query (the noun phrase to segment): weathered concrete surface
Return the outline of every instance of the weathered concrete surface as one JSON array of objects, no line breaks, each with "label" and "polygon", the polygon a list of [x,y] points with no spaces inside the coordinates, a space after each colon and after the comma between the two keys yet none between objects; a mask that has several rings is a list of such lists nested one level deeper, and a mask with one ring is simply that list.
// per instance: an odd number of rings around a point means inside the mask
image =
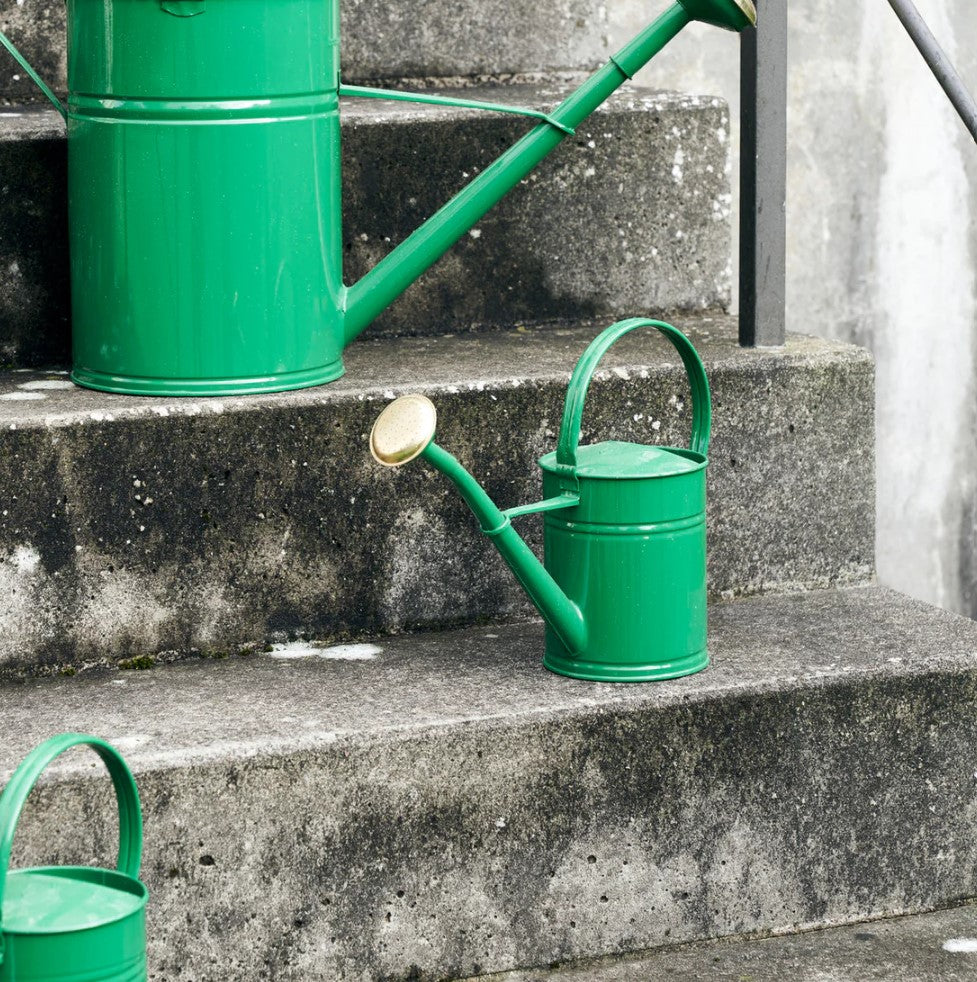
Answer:
[{"label": "weathered concrete surface", "polygon": [[[4,687],[0,775],[45,735],[65,729],[93,730],[119,744],[136,772],[144,802],[151,958],[154,979],[447,979],[728,935],[826,925],[950,904],[977,890],[977,802],[973,763],[977,752],[977,624],[872,588],[720,603],[710,611],[712,669],[688,679],[645,686],[602,685],[564,680],[541,669],[542,632],[538,625],[381,640],[378,652],[327,652],[288,660],[257,654],[218,662],[199,660],[142,672],[95,672],[72,679],[40,680]],[[18,861],[112,861],[112,832],[105,782],[93,786],[94,763],[68,759],[41,790],[17,838]]]},{"label": "weathered concrete surface", "polygon": [[544,0],[532,3],[486,2],[482,0],[463,0],[448,7],[438,0],[424,0],[406,5],[385,0],[344,0],[342,7],[342,64],[344,77],[351,79],[441,76],[504,75],[514,73],[591,67],[608,60],[608,5],[587,0]]},{"label": "weathered concrete surface", "polygon": [[[240,644],[299,635],[326,637],[521,616],[530,609],[521,591],[449,484],[422,463],[393,474],[372,462],[365,439],[379,410],[395,393],[425,391],[438,401],[441,441],[465,462],[503,506],[539,499],[538,457],[554,447],[569,370],[603,323],[453,337],[360,341],[348,349],[348,376],[324,388],[283,395],[197,402],[102,395],[73,388],[64,375],[10,371],[0,385],[0,591],[8,599],[0,613],[0,668],[10,671],[166,651],[229,650]],[[872,365],[860,349],[795,336],[783,351],[741,350],[730,319],[679,319],[703,355],[714,393],[714,436],[710,466],[709,557],[711,593],[729,595],[863,582],[873,574]],[[614,348],[590,393],[583,439],[613,438],[678,444],[687,441],[690,409],[684,377],[674,352],[648,331]],[[542,523],[528,518],[521,526],[537,548]]]},{"label": "weathered concrete surface", "polygon": [[[0,27],[43,79],[61,96],[65,94],[67,72],[66,39],[67,5],[57,0],[0,0]],[[39,103],[50,105],[32,80],[5,50],[0,55],[0,103]]]},{"label": "weathered concrete surface", "polygon": [[[918,597],[977,617],[977,352],[977,159],[972,141],[888,4],[825,0],[792,0],[789,6],[787,268],[788,327],[865,345],[874,352],[878,363],[879,573],[884,582]],[[641,84],[720,94],[729,99],[738,118],[738,54],[721,33],[701,28],[686,43],[670,45],[639,77]],[[977,5],[969,0],[915,0],[972,93],[977,90]],[[613,46],[622,42],[648,15],[644,0],[615,0],[607,5]],[[941,447],[922,475],[917,461]],[[739,179],[734,155],[734,189]]]},{"label": "weathered concrete surface", "polygon": [[977,974],[977,912],[970,904],[953,909],[768,939],[695,944],[667,951],[549,970],[508,973],[492,976],[490,982],[657,982],[665,977],[672,982],[808,982],[970,982]]},{"label": "weathered concrete surface", "polygon": [[55,112],[35,110],[12,113],[0,112],[0,310],[0,365],[46,365],[65,360],[70,351],[66,195],[66,157],[63,122]]},{"label": "weathered concrete surface", "polygon": [[[596,114],[370,329],[375,334],[429,334],[567,317],[608,316],[640,310],[698,310],[723,308],[729,301],[730,198],[727,171],[728,112],[721,100],[629,89]],[[354,282],[530,127],[525,118],[353,99],[344,105],[344,257],[347,280]],[[23,367],[68,362],[67,331],[68,287],[65,219],[63,125],[55,112],[0,118],[0,351],[7,361]],[[466,96],[546,108],[570,90],[567,82],[466,89]]]}]

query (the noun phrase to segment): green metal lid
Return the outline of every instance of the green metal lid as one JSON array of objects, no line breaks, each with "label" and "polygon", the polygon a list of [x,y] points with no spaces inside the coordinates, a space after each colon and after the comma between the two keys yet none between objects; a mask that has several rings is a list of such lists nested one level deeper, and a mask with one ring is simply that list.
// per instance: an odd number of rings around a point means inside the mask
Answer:
[{"label": "green metal lid", "polygon": [[[695,471],[705,467],[706,456],[691,450],[615,441],[606,441],[600,443],[578,447],[576,451],[576,473],[579,478],[622,479],[661,478]],[[544,455],[539,464],[546,470],[557,472],[561,470],[555,452]]]},{"label": "green metal lid", "polygon": [[72,867],[48,867],[9,871],[2,909],[3,932],[13,934],[57,934],[94,928],[121,920],[139,911],[147,903],[148,891],[139,881],[116,871],[94,868]]}]

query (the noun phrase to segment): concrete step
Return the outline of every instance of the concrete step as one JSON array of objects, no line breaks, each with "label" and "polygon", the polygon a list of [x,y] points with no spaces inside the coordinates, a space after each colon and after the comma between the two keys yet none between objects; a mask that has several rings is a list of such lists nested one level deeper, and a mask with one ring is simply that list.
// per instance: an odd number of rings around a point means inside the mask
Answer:
[{"label": "concrete step", "polygon": [[[690,97],[628,87],[594,116],[370,328],[374,334],[429,334],[572,317],[610,316],[637,311],[724,309],[730,298],[730,192],[728,172],[728,109],[720,99]],[[343,105],[344,249],[347,281],[359,278],[531,126],[523,117],[368,100],[347,100]],[[65,363],[69,358],[64,126],[53,110],[0,113],[0,361],[20,367]],[[554,106],[573,86],[564,79],[464,89],[465,97],[543,108]]]},{"label": "concrete step", "polygon": [[485,982],[653,982],[668,978],[669,982],[834,982],[970,982],[977,974],[977,908],[969,904],[948,910],[760,940],[692,944],[675,949],[624,958],[596,961],[549,970],[533,970],[478,977]]},{"label": "concrete step", "polygon": [[[348,376],[325,387],[287,394],[207,401],[113,396],[73,388],[64,375],[17,370],[0,375],[0,590],[7,599],[0,612],[0,672],[82,665],[136,655],[169,657],[195,651],[225,654],[243,645],[302,636],[330,638],[524,616],[531,610],[514,580],[447,481],[422,463],[393,473],[373,463],[365,443],[374,418],[391,397],[409,391],[427,392],[440,408],[439,440],[459,456],[503,507],[540,498],[538,457],[554,447],[569,371],[604,322],[442,337],[360,340],[348,348]],[[873,364],[864,350],[796,335],[780,350],[740,349],[733,319],[678,317],[704,358],[715,396],[709,485],[709,582],[713,597],[864,582],[873,575]],[[653,332],[638,333],[613,349],[591,390],[582,436],[680,444],[687,442],[690,408],[683,371],[673,351]],[[541,544],[539,518],[520,524],[533,546]]]},{"label": "concrete step", "polygon": [[[95,731],[125,750],[143,795],[152,979],[221,980],[445,979],[561,962],[750,932],[797,930],[949,905],[976,894],[977,876],[974,794],[977,747],[977,624],[877,588],[718,603],[710,612],[712,668],[687,680],[632,686],[575,682],[541,669],[542,631],[537,624],[378,640],[373,647],[320,649],[307,645],[220,661],[200,659],[143,671],[102,671],[4,686],[0,779],[42,738],[61,730]],[[37,794],[16,841],[18,862],[113,861],[112,804],[92,760],[67,758]]]},{"label": "concrete step", "polygon": [[[406,77],[491,75],[589,68],[605,61],[611,52],[608,34],[613,28],[606,5],[587,0],[538,0],[531,4],[515,4],[477,0],[458,0],[448,8],[436,0],[420,0],[410,4],[381,0],[342,0],[342,72],[347,80]],[[0,25],[40,74],[62,96],[66,89],[66,7],[60,0],[0,0]],[[41,102],[44,97],[5,51],[0,56],[0,100],[16,103]],[[660,11],[650,8],[634,30],[639,30]]]}]

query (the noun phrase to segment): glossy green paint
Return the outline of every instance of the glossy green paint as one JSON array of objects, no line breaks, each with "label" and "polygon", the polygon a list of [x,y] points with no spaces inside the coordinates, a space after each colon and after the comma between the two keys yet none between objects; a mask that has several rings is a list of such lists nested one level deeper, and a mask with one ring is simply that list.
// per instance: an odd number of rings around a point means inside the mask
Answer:
[{"label": "glossy green paint", "polygon": [[[277,391],[326,383],[343,374],[342,349],[693,18],[741,31],[756,17],[750,0],[679,0],[528,133],[356,284],[347,289],[342,279],[339,95],[339,0],[68,0],[69,227],[71,256],[74,381],[89,387],[128,394],[215,395]],[[419,101],[463,104],[425,94]],[[346,89],[348,96],[374,95],[359,89]]]},{"label": "glossy green paint", "polygon": [[[81,734],[61,734],[46,741],[29,754],[13,774],[0,798],[0,982],[143,982],[147,979],[145,921],[148,892],[138,878],[142,848],[142,824],[138,793],[131,773],[118,751],[101,739]],[[48,765],[62,753],[81,744],[92,748],[107,766],[117,795],[120,837],[117,870],[83,867],[45,867],[8,871],[13,838],[20,814],[34,785]]]},{"label": "glossy green paint", "polygon": [[[433,426],[420,454],[454,483],[541,613],[547,625],[544,665],[552,671],[579,679],[620,682],[674,678],[698,672],[708,665],[707,649],[705,483],[711,419],[710,391],[702,362],[690,341],[677,329],[662,322],[637,318],[615,323],[591,343],[576,366],[568,388],[557,450],[542,457],[544,501],[501,511],[453,455],[431,441]],[[593,373],[608,348],[621,337],[639,328],[655,328],[668,338],[679,352],[689,378],[693,411],[690,449],[610,441],[579,447],[583,406]],[[544,563],[540,562],[511,525],[513,517],[544,512]],[[393,467],[410,459],[385,459]]]}]

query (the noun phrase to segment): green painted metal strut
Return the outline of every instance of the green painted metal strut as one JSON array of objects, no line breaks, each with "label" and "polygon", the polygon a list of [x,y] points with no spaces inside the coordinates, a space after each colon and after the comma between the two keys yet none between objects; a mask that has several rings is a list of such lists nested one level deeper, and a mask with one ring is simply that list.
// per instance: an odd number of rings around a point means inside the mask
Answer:
[{"label": "green painted metal strut", "polygon": [[375,99],[471,109],[523,116],[543,121],[555,127],[567,135],[574,135],[574,130],[544,112],[528,108],[452,97],[378,88],[347,85],[340,85],[338,94],[342,97]]},{"label": "green painted metal strut", "polygon": [[395,299],[432,265],[574,130],[619,88],[633,76],[691,21],[691,15],[681,3],[675,3],[553,111],[547,121],[535,127],[488,167],[424,225],[407,238],[360,280],[348,289],[346,296],[345,337],[347,343],[357,336]]},{"label": "green painted metal strut", "polygon": [[66,110],[52,90],[40,77],[5,35],[0,32],[0,42],[34,82],[57,110],[63,119],[67,119]]}]

